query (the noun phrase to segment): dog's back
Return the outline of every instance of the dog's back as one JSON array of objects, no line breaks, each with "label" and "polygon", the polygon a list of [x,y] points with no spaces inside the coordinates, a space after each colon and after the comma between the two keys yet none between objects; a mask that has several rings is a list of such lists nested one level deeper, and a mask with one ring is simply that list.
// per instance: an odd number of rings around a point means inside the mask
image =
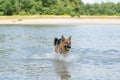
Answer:
[{"label": "dog's back", "polygon": [[54,41],[54,46],[59,45],[61,43],[61,39],[55,38]]}]

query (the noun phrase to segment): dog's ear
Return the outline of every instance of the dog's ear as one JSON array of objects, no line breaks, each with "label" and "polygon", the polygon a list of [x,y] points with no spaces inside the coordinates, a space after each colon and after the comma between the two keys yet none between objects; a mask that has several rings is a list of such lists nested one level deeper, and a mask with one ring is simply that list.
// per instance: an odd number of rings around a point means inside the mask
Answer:
[{"label": "dog's ear", "polygon": [[71,36],[70,35],[69,40],[71,40]]},{"label": "dog's ear", "polygon": [[62,38],[63,41],[65,39],[63,35],[61,36]]}]

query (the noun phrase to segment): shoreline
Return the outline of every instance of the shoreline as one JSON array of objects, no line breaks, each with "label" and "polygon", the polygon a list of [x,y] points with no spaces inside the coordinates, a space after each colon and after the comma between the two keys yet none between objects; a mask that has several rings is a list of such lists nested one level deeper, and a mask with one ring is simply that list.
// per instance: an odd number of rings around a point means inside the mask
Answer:
[{"label": "shoreline", "polygon": [[0,20],[0,25],[82,25],[80,24],[85,25],[83,24],[87,25],[85,24],[89,25],[94,24],[92,25],[97,24],[95,25],[107,24],[112,25],[110,24],[120,25],[120,17],[113,17],[115,16],[108,17],[104,17],[98,18],[101,16],[95,17],[97,16],[83,16],[79,18],[73,18],[64,16],[62,17],[58,16],[54,17],[44,17],[30,16],[31,17],[27,16],[25,16],[29,18],[25,18],[24,16],[12,16],[6,17],[8,16],[3,16]]}]

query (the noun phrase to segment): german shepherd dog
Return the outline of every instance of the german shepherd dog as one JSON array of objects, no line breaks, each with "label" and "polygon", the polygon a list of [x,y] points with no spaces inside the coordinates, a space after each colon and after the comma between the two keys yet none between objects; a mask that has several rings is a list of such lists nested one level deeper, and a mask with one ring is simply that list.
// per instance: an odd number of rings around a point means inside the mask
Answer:
[{"label": "german shepherd dog", "polygon": [[54,40],[55,52],[58,54],[62,54],[64,57],[68,55],[68,53],[71,48],[71,36],[68,38],[64,38],[63,34],[60,39],[56,38]]}]

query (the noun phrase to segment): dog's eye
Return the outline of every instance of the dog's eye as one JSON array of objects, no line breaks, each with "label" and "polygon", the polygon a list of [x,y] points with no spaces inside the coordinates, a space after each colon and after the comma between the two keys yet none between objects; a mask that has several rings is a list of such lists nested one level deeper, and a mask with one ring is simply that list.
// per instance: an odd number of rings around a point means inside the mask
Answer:
[{"label": "dog's eye", "polygon": [[68,43],[71,44],[71,43],[72,42]]},{"label": "dog's eye", "polygon": [[68,42],[63,43],[66,44],[68,44]]}]

